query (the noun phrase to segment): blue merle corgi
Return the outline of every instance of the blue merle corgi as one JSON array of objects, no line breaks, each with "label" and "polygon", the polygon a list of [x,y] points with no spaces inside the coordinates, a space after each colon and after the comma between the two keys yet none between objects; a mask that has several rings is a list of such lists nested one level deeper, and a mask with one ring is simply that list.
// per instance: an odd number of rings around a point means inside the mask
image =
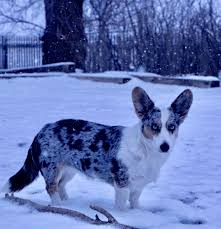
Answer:
[{"label": "blue merle corgi", "polygon": [[192,92],[188,89],[182,92],[168,108],[162,109],[158,108],[142,88],[137,87],[132,90],[132,99],[139,121],[134,127],[112,126],[108,126],[87,121],[70,119],[58,121],[44,126],[34,139],[29,149],[27,157],[22,168],[13,176],[8,181],[3,189],[5,193],[13,193],[22,189],[34,181],[40,172],[45,179],[46,189],[51,198],[52,204],[57,205],[68,198],[65,188],[66,183],[71,180],[76,173],[82,173],[91,178],[97,178],[111,184],[115,189],[115,203],[117,208],[124,209],[128,200],[131,208],[137,208],[139,198],[146,184],[156,181],[160,173],[160,169],[167,159],[173,147],[178,134],[179,127],[186,117],[190,108],[193,99]]}]

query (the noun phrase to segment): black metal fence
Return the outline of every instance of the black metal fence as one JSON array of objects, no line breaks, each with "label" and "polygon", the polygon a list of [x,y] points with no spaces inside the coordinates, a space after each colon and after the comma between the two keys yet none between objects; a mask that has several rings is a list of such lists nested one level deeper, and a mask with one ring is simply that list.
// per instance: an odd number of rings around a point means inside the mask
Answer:
[{"label": "black metal fence", "polygon": [[18,68],[25,67],[38,66],[42,64],[42,43],[40,37],[24,37],[14,36],[12,37],[0,37],[0,69],[5,69]]},{"label": "black metal fence", "polygon": [[[107,70],[127,70],[133,66],[136,61],[136,51],[133,40],[129,34],[120,33],[114,33],[104,37],[100,38],[97,34],[87,34],[88,40],[87,50],[86,67],[86,71],[91,72],[99,72]],[[24,37],[15,36],[11,37],[0,37],[0,69],[6,69],[27,67],[38,66],[42,64],[42,44],[41,37]]]}]

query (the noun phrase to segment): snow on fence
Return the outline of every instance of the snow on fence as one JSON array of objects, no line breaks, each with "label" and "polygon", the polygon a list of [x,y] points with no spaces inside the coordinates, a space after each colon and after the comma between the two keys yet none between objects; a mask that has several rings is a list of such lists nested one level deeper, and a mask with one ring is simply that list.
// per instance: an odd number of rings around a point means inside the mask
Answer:
[{"label": "snow on fence", "polygon": [[40,37],[33,37],[35,36],[28,37],[15,36],[11,37],[0,37],[0,69],[20,68],[34,66],[38,66],[42,64],[42,43]]}]

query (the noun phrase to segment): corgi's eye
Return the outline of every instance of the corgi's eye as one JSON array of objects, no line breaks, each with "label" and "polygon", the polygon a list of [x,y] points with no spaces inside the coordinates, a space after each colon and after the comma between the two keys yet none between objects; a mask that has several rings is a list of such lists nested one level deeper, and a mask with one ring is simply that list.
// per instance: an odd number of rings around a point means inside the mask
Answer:
[{"label": "corgi's eye", "polygon": [[173,124],[169,124],[167,128],[169,131],[173,132],[176,128],[177,127]]},{"label": "corgi's eye", "polygon": [[153,123],[151,126],[151,129],[155,131],[159,131],[160,129],[160,128],[157,124]]}]

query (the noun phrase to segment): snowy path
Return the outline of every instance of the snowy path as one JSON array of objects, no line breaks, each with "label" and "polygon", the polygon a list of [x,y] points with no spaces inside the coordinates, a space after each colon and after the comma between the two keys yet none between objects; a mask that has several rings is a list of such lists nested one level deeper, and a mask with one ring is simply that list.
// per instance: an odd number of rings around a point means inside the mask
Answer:
[{"label": "snowy path", "polygon": [[[64,203],[65,207],[76,209],[93,216],[94,212],[88,208],[90,204],[97,204],[109,210],[121,222],[143,228],[159,229],[204,228],[212,229],[221,228],[221,141],[220,131],[221,125],[221,89],[193,89],[194,95],[194,103],[188,118],[181,128],[180,135],[175,149],[171,158],[163,169],[161,177],[157,184],[152,184],[147,187],[141,197],[141,208],[137,210],[128,210],[122,213],[113,208],[114,196],[113,188],[98,181],[92,181],[78,175],[68,186],[68,191],[71,198],[68,202]],[[2,186],[9,176],[15,173],[21,166],[26,156],[27,150],[34,136],[45,123],[65,118],[80,118],[112,125],[133,125],[137,120],[133,110],[130,93],[132,88],[137,85],[144,87],[155,101],[168,105],[182,91],[182,87],[149,84],[134,80],[125,85],[115,85],[80,81],[63,77],[57,78],[0,80],[0,143],[1,147],[0,154],[0,186]],[[35,229],[51,228],[55,229],[59,228],[98,228],[66,217],[56,216],[49,214],[41,214],[24,207],[18,207],[1,199],[4,195],[0,194],[0,228],[20,229],[25,227]],[[16,195],[31,199],[40,203],[47,204],[49,199],[44,189],[44,180],[41,178]]]}]

